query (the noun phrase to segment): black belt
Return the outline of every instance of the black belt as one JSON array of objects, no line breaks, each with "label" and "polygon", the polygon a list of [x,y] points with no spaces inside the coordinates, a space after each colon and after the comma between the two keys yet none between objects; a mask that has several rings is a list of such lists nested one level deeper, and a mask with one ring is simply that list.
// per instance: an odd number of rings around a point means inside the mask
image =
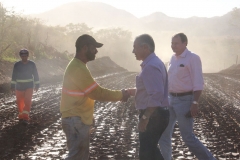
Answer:
[{"label": "black belt", "polygon": [[173,97],[178,97],[188,95],[193,95],[193,92],[191,90],[190,92],[176,93],[171,93],[170,91],[170,95],[175,96]]},{"label": "black belt", "polygon": [[[168,107],[157,107],[157,109],[162,110],[168,110],[170,108]],[[138,110],[142,113],[144,113],[146,109],[140,109]]]},{"label": "black belt", "polygon": [[160,110],[168,110],[170,108],[168,107],[159,107]]}]

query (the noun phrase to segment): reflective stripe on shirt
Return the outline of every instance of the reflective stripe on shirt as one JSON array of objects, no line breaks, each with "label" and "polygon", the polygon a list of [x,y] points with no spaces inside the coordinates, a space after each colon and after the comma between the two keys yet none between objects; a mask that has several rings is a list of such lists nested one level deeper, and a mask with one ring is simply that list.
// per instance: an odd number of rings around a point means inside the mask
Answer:
[{"label": "reflective stripe on shirt", "polygon": [[16,84],[18,82],[14,81],[11,81],[11,84]]},{"label": "reflective stripe on shirt", "polygon": [[18,79],[17,78],[16,82],[21,82],[22,83],[29,82],[33,82],[33,79],[20,80]]},{"label": "reflective stripe on shirt", "polygon": [[40,81],[35,81],[34,83],[36,84],[40,84]]},{"label": "reflective stripe on shirt", "polygon": [[62,88],[62,92],[71,96],[84,96],[88,93],[89,93],[97,87],[98,85],[95,81],[93,84],[88,87],[83,91],[69,90],[65,88]]},{"label": "reflective stripe on shirt", "polygon": [[86,92],[84,93],[89,93],[97,87],[98,85],[95,81],[93,84],[88,87],[84,90]]},{"label": "reflective stripe on shirt", "polygon": [[74,96],[83,96],[86,94],[84,92],[74,91],[68,90],[64,88],[62,88],[62,93],[69,94],[67,95]]},{"label": "reflective stripe on shirt", "polygon": [[29,114],[29,112],[27,111],[23,111],[22,114]]}]

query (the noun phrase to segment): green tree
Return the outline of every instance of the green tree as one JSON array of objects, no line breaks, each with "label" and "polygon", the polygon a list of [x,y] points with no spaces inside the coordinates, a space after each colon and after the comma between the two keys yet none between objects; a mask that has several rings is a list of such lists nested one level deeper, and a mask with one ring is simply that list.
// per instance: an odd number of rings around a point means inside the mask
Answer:
[{"label": "green tree", "polygon": [[231,24],[239,28],[240,28],[240,8],[235,8],[237,7],[233,8],[232,12],[231,13]]},{"label": "green tree", "polygon": [[93,29],[89,27],[84,23],[78,24],[80,23],[76,24],[71,23],[65,26],[66,30],[66,34],[74,39],[77,39],[80,35],[85,34],[93,35],[91,34],[93,34],[92,30]]},{"label": "green tree", "polygon": [[13,45],[12,42],[12,38],[14,38],[8,35],[11,35],[12,28],[16,27],[16,18],[13,11],[9,11],[4,8],[1,2],[0,5],[0,58],[1,58],[5,55],[10,51],[11,51],[11,46]]}]

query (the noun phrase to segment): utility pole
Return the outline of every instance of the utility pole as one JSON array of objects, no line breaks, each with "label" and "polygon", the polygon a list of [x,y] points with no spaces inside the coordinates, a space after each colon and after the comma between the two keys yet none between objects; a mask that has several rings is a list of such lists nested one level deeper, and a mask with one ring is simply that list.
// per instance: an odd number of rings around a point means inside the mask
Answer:
[{"label": "utility pole", "polygon": [[238,54],[236,57],[236,66],[238,63]]}]

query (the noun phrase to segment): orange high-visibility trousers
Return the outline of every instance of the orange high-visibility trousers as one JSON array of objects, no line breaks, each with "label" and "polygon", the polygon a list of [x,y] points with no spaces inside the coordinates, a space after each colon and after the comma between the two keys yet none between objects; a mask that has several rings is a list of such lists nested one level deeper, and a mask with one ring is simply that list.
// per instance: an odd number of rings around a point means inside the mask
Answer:
[{"label": "orange high-visibility trousers", "polygon": [[21,119],[28,120],[30,119],[29,116],[30,111],[32,102],[33,88],[28,88],[30,89],[27,89],[23,91],[16,90],[16,99],[19,112],[18,118]]}]

